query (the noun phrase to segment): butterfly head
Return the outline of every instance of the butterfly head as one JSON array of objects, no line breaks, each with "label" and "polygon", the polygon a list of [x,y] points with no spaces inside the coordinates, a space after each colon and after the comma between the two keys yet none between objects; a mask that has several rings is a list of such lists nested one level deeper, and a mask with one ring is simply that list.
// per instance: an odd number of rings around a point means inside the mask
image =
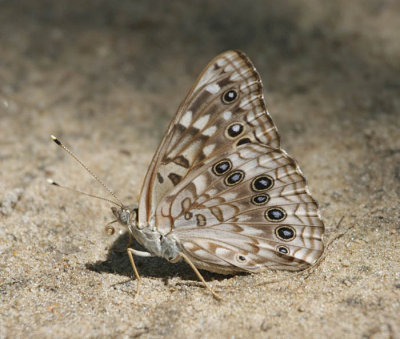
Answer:
[{"label": "butterfly head", "polygon": [[138,209],[136,205],[131,205],[133,206],[122,206],[119,208],[115,207],[111,207],[112,212],[117,219],[117,221],[126,226],[131,224],[132,223],[136,223],[138,218]]}]

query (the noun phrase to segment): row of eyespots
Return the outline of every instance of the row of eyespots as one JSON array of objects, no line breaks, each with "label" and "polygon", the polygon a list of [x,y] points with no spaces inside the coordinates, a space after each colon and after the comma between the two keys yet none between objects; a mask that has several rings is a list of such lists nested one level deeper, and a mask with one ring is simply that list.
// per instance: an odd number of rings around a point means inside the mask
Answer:
[{"label": "row of eyespots", "polygon": [[[265,174],[259,176],[252,180],[251,187],[254,191],[266,191],[273,187],[274,183],[273,178]],[[284,209],[279,207],[272,207],[265,211],[264,216],[265,214],[266,219],[272,222],[279,222],[284,220],[287,216],[287,215]],[[287,226],[280,226],[275,229],[275,234],[281,241],[290,241],[294,239],[296,234],[294,228]],[[232,162],[228,159],[224,159],[214,164],[212,169],[213,173],[219,176],[224,175],[232,169]],[[244,172],[240,170],[236,170],[225,177],[224,181],[226,185],[231,186],[241,182],[244,178]],[[252,197],[251,202],[256,205],[263,205],[267,203],[270,198],[268,194],[262,193]],[[277,246],[277,251],[281,254],[287,255],[290,252],[288,247],[283,245]],[[236,259],[243,264],[246,260],[245,256],[240,255]]]},{"label": "row of eyespots", "polygon": [[[294,228],[290,226],[280,226],[275,229],[275,233],[276,235],[280,240],[288,242],[293,240],[296,236],[296,233]],[[277,245],[276,250],[281,254],[289,254],[290,251],[288,247],[284,245]],[[246,262],[246,257],[242,255],[237,255],[237,260],[242,263]]]},{"label": "row of eyespots", "polygon": [[[278,239],[288,242],[293,240],[296,236],[296,233],[294,228],[290,226],[280,226],[275,229],[275,235],[276,235]],[[283,245],[277,245],[277,251],[281,254],[285,254],[283,255],[289,254],[290,251],[288,247]]]},{"label": "row of eyespots", "polygon": [[[296,236],[296,232],[294,228],[290,226],[280,226],[275,229],[275,233],[276,235],[280,240],[288,242],[293,240]],[[290,251],[288,247],[284,245],[277,245],[276,250],[281,254],[289,254]],[[242,255],[237,255],[237,260],[242,263],[246,262],[246,257]]]},{"label": "row of eyespots", "polygon": [[[268,190],[273,187],[274,181],[271,176],[264,174],[266,175],[261,175],[252,180],[251,187],[254,191],[264,191]],[[232,169],[232,162],[228,159],[224,159],[214,164],[212,170],[214,174],[220,176],[228,172]],[[225,179],[229,184],[235,184],[241,181],[244,177],[244,172],[239,170],[234,172],[229,176]],[[243,173],[243,176],[233,175],[233,173],[239,173]],[[258,202],[264,202],[263,200]],[[258,196],[264,196],[260,195]],[[239,179],[240,176],[240,181]]]},{"label": "row of eyespots", "polygon": [[[274,183],[274,182],[273,178],[268,175],[261,175],[252,180],[251,187],[254,191],[264,191],[268,190],[273,187]],[[270,199],[269,195],[264,193],[256,195],[255,195],[250,199],[253,204],[258,206],[266,204]]]},{"label": "row of eyespots", "polygon": [[[266,210],[264,215],[268,221],[275,222],[279,222],[284,220],[287,216],[287,214],[283,208],[277,207],[273,207]],[[292,241],[295,237],[295,229],[289,226],[280,226],[275,229],[275,234],[277,238],[283,241]],[[289,247],[282,245],[277,246],[277,251],[281,254],[289,254]]]},{"label": "row of eyespots", "polygon": [[[231,124],[227,127],[226,132],[227,136],[231,138],[235,138],[241,134],[244,130],[244,128],[243,124],[235,122]],[[227,105],[230,104],[234,103],[238,98],[239,97],[238,92],[234,89],[229,89],[223,93],[221,99],[223,103]]]},{"label": "row of eyespots", "polygon": [[[244,126],[243,124],[238,122],[234,122],[227,127],[225,132],[227,137],[231,139],[234,139],[243,134],[244,130]],[[232,104],[232,103],[236,102],[239,97],[239,96],[238,92],[234,89],[229,89],[222,94],[221,98],[222,102],[226,105]],[[242,138],[236,143],[236,147],[244,144],[251,143],[251,142],[250,138]]]},{"label": "row of eyespots", "polygon": [[[275,231],[276,236],[281,240],[284,241],[288,242],[294,240],[296,236],[296,233],[294,228],[290,226],[281,226],[276,228]],[[276,250],[282,254],[289,254],[290,251],[288,247],[284,245],[279,245]]]},{"label": "row of eyespots", "polygon": [[[289,252],[290,252],[288,247],[283,245],[280,245],[276,247],[276,249],[279,253],[277,254],[280,256],[289,254]],[[236,259],[238,262],[243,264],[246,263],[247,259],[246,256],[239,254],[241,255],[236,255]]]},{"label": "row of eyespots", "polygon": [[[286,241],[290,241],[294,239],[295,239],[296,233],[294,229],[290,226],[281,226],[277,228],[276,227],[275,232],[276,236],[281,240]],[[287,246],[283,245],[278,245],[276,248],[280,255],[284,254],[285,255],[289,254],[290,252],[289,248]],[[242,263],[246,262],[247,258],[245,256],[241,255],[237,255],[237,260]]]},{"label": "row of eyespots", "polygon": [[[264,174],[258,176],[251,181],[251,188],[255,191],[266,191],[273,187],[274,181],[271,176]],[[284,220],[287,216],[287,215],[284,209],[280,207],[272,207],[265,211],[264,215],[267,220],[273,222],[279,222]],[[224,175],[232,169],[232,162],[228,159],[224,159],[214,164],[212,169],[213,173],[219,176]],[[279,239],[286,241],[292,240],[295,236],[295,232],[293,228],[286,226],[281,226],[276,229],[276,234]],[[232,186],[239,183],[244,179],[245,175],[242,170],[236,170],[225,177],[224,181],[227,186]],[[270,198],[268,194],[263,193],[254,196],[251,198],[251,202],[256,205],[263,205],[267,203]],[[282,253],[284,249],[279,251]],[[288,251],[286,247],[284,248]]]},{"label": "row of eyespots", "polygon": [[[228,159],[223,159],[215,164],[212,168],[213,173],[218,176],[221,176],[229,172],[232,168],[232,164],[230,160]],[[225,177],[224,182],[227,186],[231,186],[235,185],[239,183],[244,179],[245,175],[245,173],[241,170],[236,170],[231,173]]]},{"label": "row of eyespots", "polygon": [[[280,245],[276,247],[276,249],[279,253],[279,255],[285,254],[284,255],[289,254],[289,252],[290,252],[288,247],[283,245]],[[241,263],[245,263],[247,259],[246,257],[242,255],[238,255],[236,259],[238,261]]]},{"label": "row of eyespots", "polygon": [[[260,175],[253,180],[251,184],[251,188],[255,191],[266,191],[272,188],[274,184],[273,178],[268,175]],[[279,207],[273,207],[265,211],[265,215],[266,219],[272,222],[279,222],[284,220],[287,216],[285,210]],[[277,237],[281,240],[286,241],[292,241],[295,237],[295,231],[292,227],[286,226],[281,226],[276,228],[275,233]],[[270,199],[269,195],[264,193],[253,196],[251,200],[253,204],[258,205],[263,205],[267,203]],[[289,254],[289,249],[287,246],[279,245],[276,250],[282,254]]]},{"label": "row of eyespots", "polygon": [[[241,123],[236,122],[234,123],[233,123],[227,127],[225,132],[226,136],[230,139],[235,139],[244,133],[244,125]],[[245,137],[240,139],[239,139],[236,144],[236,146],[245,145],[243,144],[251,143],[251,142],[250,138]]]},{"label": "row of eyespots", "polygon": [[[236,122],[231,124],[227,127],[225,132],[226,136],[230,139],[235,139],[244,133],[244,126],[242,123]],[[246,137],[239,139],[236,144],[236,146],[245,145],[243,144],[251,143],[251,139],[249,138]]]},{"label": "row of eyespots", "polygon": [[[273,178],[267,175],[260,175],[254,179],[251,183],[251,188],[255,191],[262,191],[269,190],[273,186],[274,182]],[[271,208],[266,211],[265,214],[266,219],[273,222],[281,221],[286,218],[286,212],[282,208],[276,207],[278,208]],[[223,159],[215,164],[212,168],[213,173],[219,176],[223,175],[228,172],[232,169],[232,162],[228,159]],[[224,182],[227,186],[232,186],[237,184],[244,180],[245,174],[242,170],[235,170],[225,177]],[[270,197],[266,194],[259,194],[251,197],[251,202],[256,205],[264,205],[269,201]]]}]

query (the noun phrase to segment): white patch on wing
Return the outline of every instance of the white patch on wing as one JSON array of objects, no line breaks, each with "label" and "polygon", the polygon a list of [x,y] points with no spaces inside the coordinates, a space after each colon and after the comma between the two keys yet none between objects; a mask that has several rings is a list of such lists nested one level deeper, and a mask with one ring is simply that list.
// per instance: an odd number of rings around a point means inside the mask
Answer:
[{"label": "white patch on wing", "polygon": [[221,265],[226,264],[217,258],[212,254],[211,254],[207,251],[202,249],[198,249],[194,251],[194,253],[196,256],[208,261],[214,262],[215,263]]},{"label": "white patch on wing", "polygon": [[225,68],[225,72],[228,72],[226,73],[231,72],[234,70],[234,69],[232,65],[228,64]]},{"label": "white patch on wing", "polygon": [[206,115],[202,117],[197,120],[193,125],[193,127],[194,127],[200,130],[203,129],[206,125],[210,117],[210,115]]},{"label": "white patch on wing", "polygon": [[221,58],[216,61],[216,62],[219,67],[221,67],[225,65],[227,63],[225,59],[223,58]]},{"label": "white patch on wing", "polygon": [[249,86],[248,86],[247,82],[243,82],[245,83],[241,84],[239,88],[240,88],[241,92],[247,93],[246,94],[250,92],[249,90]]},{"label": "white patch on wing", "polygon": [[202,175],[199,176],[193,180],[193,184],[194,184],[196,188],[196,192],[203,192],[206,186],[206,180],[204,176]]},{"label": "white patch on wing", "polygon": [[214,149],[216,145],[214,144],[209,144],[211,145],[206,145],[208,146],[204,147],[203,151],[204,155],[209,156],[212,152]]},{"label": "white patch on wing", "polygon": [[212,136],[215,132],[217,129],[217,127],[216,126],[212,126],[210,127],[203,132],[202,134],[206,136]]},{"label": "white patch on wing", "polygon": [[184,127],[188,127],[190,124],[192,120],[192,111],[187,111],[183,116],[180,122],[180,124],[184,126]]},{"label": "white patch on wing", "polygon": [[230,111],[225,111],[223,114],[223,118],[226,120],[230,120],[232,116],[232,112]]},{"label": "white patch on wing", "polygon": [[253,94],[249,97],[247,97],[243,98],[239,106],[241,108],[245,108],[245,106],[246,106],[250,103],[258,99],[259,98],[258,96]]},{"label": "white patch on wing", "polygon": [[210,189],[207,193],[211,196],[212,196],[218,193],[218,190],[216,189]]},{"label": "white patch on wing", "polygon": [[196,247],[193,243],[189,242],[185,242],[184,244],[183,242],[184,248],[185,246],[187,250],[192,250],[196,248]]},{"label": "white patch on wing", "polygon": [[236,81],[244,79],[243,78],[241,74],[237,72],[234,73],[233,72],[229,79],[232,81]]},{"label": "white patch on wing", "polygon": [[236,220],[236,222],[243,222],[251,220],[253,218],[249,215],[247,215],[241,214],[243,215],[238,216]]},{"label": "white patch on wing", "polygon": [[214,205],[218,205],[222,202],[219,199],[215,198],[213,199],[208,200],[205,204],[204,202],[204,206],[209,207],[216,206]]},{"label": "white patch on wing", "polygon": [[229,258],[231,256],[232,252],[233,251],[220,247],[216,247],[215,249],[216,255],[220,257]]},{"label": "white patch on wing", "polygon": [[253,111],[249,111],[249,113],[247,115],[246,120],[250,123],[254,120],[255,116],[254,118],[254,113]]},{"label": "white patch on wing", "polygon": [[212,94],[215,94],[219,92],[221,88],[220,87],[219,85],[215,83],[212,83],[208,85],[205,88],[205,90]]},{"label": "white patch on wing", "polygon": [[260,237],[265,236],[264,233],[265,232],[261,229],[260,229],[246,225],[247,224],[241,225],[240,224],[238,225],[242,227],[242,232],[241,230],[240,234],[250,236],[256,236]]},{"label": "white patch on wing", "polygon": [[202,195],[197,198],[197,203],[200,204],[205,203],[203,202],[207,201],[208,197],[204,196],[206,195]]},{"label": "white patch on wing", "polygon": [[235,199],[238,195],[238,193],[234,192],[227,192],[229,193],[222,194],[221,197],[222,197],[226,200],[224,201],[231,201]]},{"label": "white patch on wing", "polygon": [[227,51],[225,54],[228,59],[232,61],[233,60],[237,57],[237,52],[233,51]]}]

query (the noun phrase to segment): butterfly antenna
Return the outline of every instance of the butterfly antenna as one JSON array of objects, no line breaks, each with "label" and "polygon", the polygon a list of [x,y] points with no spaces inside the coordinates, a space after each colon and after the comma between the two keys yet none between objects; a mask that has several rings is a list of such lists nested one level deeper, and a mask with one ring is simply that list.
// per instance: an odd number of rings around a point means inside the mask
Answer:
[{"label": "butterfly antenna", "polygon": [[53,180],[49,178],[47,181],[50,185],[52,185],[65,189],[81,194],[94,198],[109,202],[117,206],[121,207],[119,204],[112,200],[102,197],[98,196],[88,193],[76,189],[61,185]]},{"label": "butterfly antenna", "polygon": [[[52,140],[60,147],[65,151],[84,168],[93,178],[105,188],[107,192],[115,198],[119,204],[118,204],[114,202],[113,203],[121,207],[123,205],[116,195],[103,181],[99,179],[97,175],[88,168],[75,154],[71,151],[57,138],[53,135],[51,135]],[[90,196],[111,202],[111,200],[91,195],[91,194],[86,193],[76,190],[74,191]],[[67,189],[74,190],[58,184],[53,181],[52,181],[51,185],[52,184],[56,186],[62,187]]]}]

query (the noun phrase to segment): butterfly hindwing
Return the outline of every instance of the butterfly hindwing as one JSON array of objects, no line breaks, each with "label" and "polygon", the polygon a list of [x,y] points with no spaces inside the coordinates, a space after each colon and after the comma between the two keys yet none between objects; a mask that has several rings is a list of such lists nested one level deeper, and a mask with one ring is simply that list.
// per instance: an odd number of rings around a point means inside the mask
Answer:
[{"label": "butterfly hindwing", "polygon": [[294,160],[281,150],[258,144],[241,145],[234,151],[221,152],[218,156],[211,158],[179,184],[171,192],[158,206],[155,220],[162,232],[172,233],[178,238],[184,252],[200,267],[223,273],[242,270],[256,271],[264,267],[294,269],[300,269],[315,263],[323,251],[322,235],[324,227],[319,214],[317,204],[309,194],[305,179]]}]

